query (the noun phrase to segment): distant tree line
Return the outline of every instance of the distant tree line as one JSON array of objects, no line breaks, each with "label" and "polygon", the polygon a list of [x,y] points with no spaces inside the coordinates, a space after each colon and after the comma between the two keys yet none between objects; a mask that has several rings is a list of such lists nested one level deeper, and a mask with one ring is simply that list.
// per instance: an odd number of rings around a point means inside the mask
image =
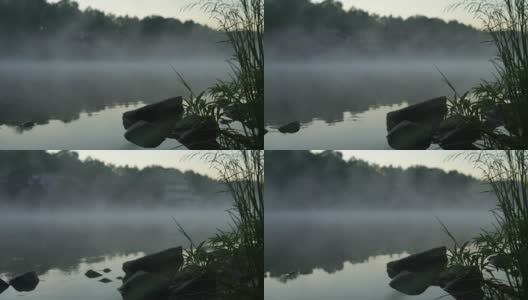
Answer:
[{"label": "distant tree line", "polygon": [[76,152],[64,151],[56,153],[50,153],[42,151],[1,151],[0,156],[0,207],[52,208],[57,207],[71,208],[88,207],[100,208],[113,207],[140,207],[149,208],[179,206],[195,207],[216,206],[227,207],[230,202],[227,194],[221,192],[225,189],[220,181],[189,171],[183,173],[179,170],[154,166],[141,169],[134,167],[119,167],[92,159],[80,160]]},{"label": "distant tree line", "polygon": [[345,10],[341,2],[334,0],[326,0],[322,2],[315,3],[310,0],[266,0],[265,4],[266,18],[266,54],[274,58],[304,58],[308,56],[315,56],[352,57],[352,55],[411,55],[422,54],[426,55],[473,56],[480,54],[489,54],[492,50],[491,46],[483,44],[489,37],[483,32],[472,27],[456,21],[446,21],[436,18],[430,18],[423,16],[413,16],[405,19],[400,17],[375,15],[356,8]]},{"label": "distant tree line", "polygon": [[328,151],[318,154],[307,151],[266,151],[266,208],[272,210],[327,209],[358,208],[370,209],[445,208],[492,208],[494,204],[492,196],[483,192],[488,189],[484,183],[472,177],[453,171],[447,172],[443,170],[418,166],[405,169],[397,167],[381,167],[356,159],[344,160],[340,152]]},{"label": "distant tree line", "polygon": [[215,42],[223,39],[220,33],[210,28],[191,21],[182,22],[176,19],[157,16],[151,16],[141,19],[135,17],[110,15],[92,8],[80,10],[77,2],[69,0],[62,0],[56,3],[49,3],[45,0],[0,0],[0,58],[34,58],[41,59],[82,58],[155,57],[184,57],[204,55],[211,55],[227,48]]}]

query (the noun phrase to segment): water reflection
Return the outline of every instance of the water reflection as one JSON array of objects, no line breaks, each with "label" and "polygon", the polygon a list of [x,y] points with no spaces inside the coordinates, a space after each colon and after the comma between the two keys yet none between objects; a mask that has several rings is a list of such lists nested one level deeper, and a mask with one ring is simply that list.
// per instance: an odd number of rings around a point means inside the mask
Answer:
[{"label": "water reflection", "polygon": [[[319,299],[340,300],[350,299],[379,300],[407,299],[428,300],[445,296],[445,292],[438,288],[430,288],[423,295],[413,297],[404,295],[391,289],[386,271],[386,262],[434,247],[451,243],[435,216],[440,218],[459,241],[465,241],[474,236],[480,229],[489,227],[492,219],[489,212],[459,212],[437,211],[435,212],[387,212],[315,213],[311,212],[293,213],[267,213],[265,228],[265,254],[264,263],[266,275],[265,284],[265,300],[315,300]],[[454,299],[449,296],[444,299]]]},{"label": "water reflection", "polygon": [[[67,274],[78,272],[83,264],[98,264],[107,261],[122,260],[128,256],[136,256],[142,253],[151,253],[181,245],[185,247],[189,244],[184,236],[180,234],[172,218],[174,216],[184,227],[195,241],[202,241],[227,224],[225,213],[220,208],[218,211],[156,212],[135,212],[84,214],[77,213],[54,215],[18,215],[3,216],[0,222],[0,239],[2,243],[0,262],[0,277],[8,277],[28,271],[35,271],[41,275],[52,271]],[[122,265],[116,264],[116,271],[120,270]]]},{"label": "water reflection", "polygon": [[379,255],[398,255],[404,253],[414,253],[438,246],[450,244],[449,237],[444,233],[440,224],[435,217],[439,217],[443,221],[461,242],[472,238],[483,226],[488,226],[491,221],[491,216],[486,212],[470,213],[450,213],[446,212],[428,213],[361,213],[316,215],[312,214],[276,214],[268,213],[266,217],[265,243],[265,269],[271,277],[278,278],[282,275],[294,272],[300,274],[311,274],[316,268],[332,274],[343,270],[345,263],[364,263],[371,257]]},{"label": "water reflection", "polygon": [[[320,141],[323,137],[320,128],[325,128],[331,131],[337,125],[343,125],[343,130],[353,131],[355,127],[363,123],[361,119],[357,122],[351,122],[348,115],[357,115],[370,118],[369,123],[376,124],[373,128],[377,134],[382,133],[381,140],[386,136],[385,125],[385,114],[378,114],[374,112],[387,108],[415,103],[439,96],[454,94],[443,81],[441,74],[434,68],[437,67],[444,73],[460,92],[464,92],[477,84],[481,78],[490,78],[492,69],[486,58],[467,61],[451,61],[447,60],[417,61],[338,62],[302,64],[280,63],[268,63],[266,67],[265,82],[265,102],[266,124],[272,130],[281,125],[297,120],[304,124],[303,130],[313,130],[310,134],[315,145],[306,147],[303,143],[296,140],[273,138],[271,149],[332,149],[339,141]],[[361,137],[353,134],[339,133],[332,136],[335,140],[346,139],[347,143],[341,142],[342,149],[383,149],[388,147],[385,141],[372,145]]]},{"label": "water reflection", "polygon": [[[17,140],[13,133],[24,133],[34,131],[43,126],[62,124],[66,132],[47,133],[42,131],[39,135],[45,134],[49,137],[54,137],[69,133],[69,124],[75,124],[100,112],[114,111],[115,107],[135,107],[142,103],[149,103],[189,93],[180,82],[172,67],[182,75],[195,91],[201,91],[211,86],[217,79],[226,78],[228,69],[223,61],[206,61],[172,62],[135,62],[127,63],[93,62],[89,63],[75,62],[9,63],[0,61],[0,140],[5,141]],[[107,132],[88,127],[84,129],[86,136],[103,136]],[[116,149],[108,146],[102,142],[88,148],[107,149]],[[35,140],[30,149],[49,149]],[[29,122],[34,123],[34,127],[21,128],[17,126]],[[50,148],[70,149],[59,143]],[[121,114],[113,121],[117,124],[121,123]],[[66,144],[73,138],[69,136],[63,140]],[[2,131],[13,130],[7,137]],[[120,134],[125,133],[121,127]]]}]

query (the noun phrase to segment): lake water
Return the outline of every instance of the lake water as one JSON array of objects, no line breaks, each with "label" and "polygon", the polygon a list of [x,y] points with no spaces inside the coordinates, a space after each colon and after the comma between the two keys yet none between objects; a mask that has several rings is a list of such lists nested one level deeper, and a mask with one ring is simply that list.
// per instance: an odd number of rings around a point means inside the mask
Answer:
[{"label": "lake water", "polygon": [[[420,296],[407,296],[394,290],[388,285],[390,280],[386,272],[386,263],[403,257],[435,247],[453,245],[435,217],[439,218],[448,228],[459,242],[471,239],[483,228],[489,228],[492,220],[491,214],[487,212],[388,212],[376,213],[370,212],[342,213],[267,213],[265,228],[265,253],[264,264],[266,273],[265,284],[265,300],[317,300],[321,299],[336,300],[360,299],[365,300],[431,300],[446,295],[440,288],[432,287]],[[448,296],[441,299],[453,300]]]},{"label": "lake water", "polygon": [[[172,67],[183,76],[195,92],[200,92],[213,85],[217,79],[225,79],[228,73],[228,66],[224,61],[204,61],[129,62],[50,62],[30,63],[0,62],[0,149],[32,149],[36,150],[59,149],[69,150],[78,149],[138,149],[124,138],[125,131],[122,124],[122,113],[139,107],[145,104],[152,103],[176,96],[187,96],[189,93],[181,83]],[[177,141],[169,140],[160,146],[161,149],[173,149],[181,146]],[[37,126],[23,130],[15,126],[27,122],[35,122]]]},{"label": "lake water", "polygon": [[[354,62],[282,63],[274,62],[266,64],[265,83],[265,115],[267,128],[270,132],[266,136],[266,149],[275,150],[309,150],[356,149],[375,150],[390,149],[386,139],[386,113],[429,99],[441,96],[452,96],[453,92],[445,83],[436,67],[445,74],[459,92],[462,93],[477,85],[481,79],[491,79],[493,68],[486,58],[470,60],[448,60],[444,59],[425,61],[368,61]],[[300,121],[302,125],[301,131],[294,134],[281,134],[276,128],[293,121]]]},{"label": "lake water", "polygon": [[[146,253],[152,253],[178,246],[188,247],[188,242],[175,225],[173,217],[182,225],[196,243],[204,240],[221,229],[227,229],[228,217],[222,209],[215,211],[180,211],[176,208],[172,214],[170,210],[162,212],[135,212],[80,214],[82,213],[60,214],[17,214],[5,215],[0,218],[0,238],[1,242],[0,261],[0,278],[7,280],[15,275],[30,271],[37,271],[41,281],[34,291],[26,293],[16,292],[12,287],[1,294],[0,299],[68,300],[76,299],[83,300],[118,300],[122,299],[117,289],[122,283],[116,278],[124,275],[121,269],[123,262],[141,257]],[[113,282],[106,284],[97,281],[103,278],[89,279],[83,275],[89,269],[100,272]],[[107,274],[101,271],[106,268],[110,268],[111,272]]]}]

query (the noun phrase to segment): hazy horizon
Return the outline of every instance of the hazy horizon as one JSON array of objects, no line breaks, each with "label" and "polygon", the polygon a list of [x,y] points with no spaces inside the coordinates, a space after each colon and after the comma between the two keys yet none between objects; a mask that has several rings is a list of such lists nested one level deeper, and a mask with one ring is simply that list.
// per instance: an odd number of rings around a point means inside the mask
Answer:
[{"label": "hazy horizon", "polygon": [[[201,157],[200,153],[206,153],[206,151],[188,151],[182,150],[178,151],[166,150],[144,150],[140,151],[132,150],[97,150],[93,151],[87,150],[75,150],[72,152],[78,152],[80,160],[84,160],[91,158],[122,167],[126,166],[137,167],[141,169],[154,165],[169,168],[177,169],[184,172],[190,170],[196,173],[208,176],[214,178],[218,178],[218,173]],[[48,152],[57,152],[56,150]]]},{"label": "hazy horizon", "polygon": [[[191,20],[195,22],[213,27],[217,27],[216,23],[209,15],[198,8],[191,8],[190,6],[196,3],[196,0],[114,0],[110,1],[104,0],[73,0],[79,4],[79,7],[83,10],[89,7],[119,16],[135,16],[141,18],[153,15],[157,15],[169,18],[175,18],[184,21]],[[61,0],[47,0],[52,4]]]},{"label": "hazy horizon", "polygon": [[[417,15],[421,15],[433,18],[439,18],[448,21],[455,20],[475,27],[482,28],[481,22],[475,18],[472,14],[465,11],[462,8],[452,9],[452,5],[462,2],[459,0],[401,0],[397,1],[387,0],[338,0],[343,3],[345,9],[347,10],[353,7],[372,13],[384,16],[394,15],[406,18]],[[323,2],[323,0],[311,0],[314,2]]]}]

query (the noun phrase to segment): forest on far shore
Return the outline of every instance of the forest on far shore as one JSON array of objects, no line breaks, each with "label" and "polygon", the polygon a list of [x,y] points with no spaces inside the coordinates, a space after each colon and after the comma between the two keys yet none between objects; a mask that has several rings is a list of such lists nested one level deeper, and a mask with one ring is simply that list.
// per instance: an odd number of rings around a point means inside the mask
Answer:
[{"label": "forest on far shore", "polygon": [[0,0],[0,59],[93,59],[160,58],[182,58],[210,56],[224,57],[229,48],[218,42],[225,39],[222,33],[206,26],[190,21],[181,21],[177,19],[158,16],[150,16],[142,19],[129,16],[116,16],[91,8],[82,11],[76,1],[64,0],[54,3],[49,3],[45,0]]},{"label": "forest on far shore", "polygon": [[496,51],[492,45],[483,42],[490,40],[489,36],[482,31],[454,20],[450,21],[422,16],[414,16],[407,18],[392,16],[381,16],[354,8],[346,9],[341,2],[334,0],[327,0],[315,3],[310,0],[265,0],[266,44],[266,54],[273,59],[287,59],[291,60],[312,57],[339,58],[345,57],[349,58],[353,55],[370,56],[390,55],[411,56],[422,55],[426,57],[439,56],[460,57],[487,56]]},{"label": "forest on far shore", "polygon": [[405,169],[391,166],[385,167],[374,165],[359,159],[344,160],[340,152],[328,151],[317,153],[306,151],[266,151],[265,157],[266,163],[266,209],[274,210],[347,209],[428,209],[432,208],[447,209],[492,209],[496,203],[493,195],[484,192],[490,189],[485,183],[475,178],[457,172],[418,166]]},{"label": "forest on far shore", "polygon": [[0,207],[47,209],[45,208],[79,208],[83,207],[102,208],[146,208],[169,207],[229,207],[230,199],[221,181],[190,171],[182,172],[176,169],[153,166],[140,169],[133,167],[119,167],[92,159],[80,160],[76,152],[64,151],[53,153],[42,151],[0,151]]}]

